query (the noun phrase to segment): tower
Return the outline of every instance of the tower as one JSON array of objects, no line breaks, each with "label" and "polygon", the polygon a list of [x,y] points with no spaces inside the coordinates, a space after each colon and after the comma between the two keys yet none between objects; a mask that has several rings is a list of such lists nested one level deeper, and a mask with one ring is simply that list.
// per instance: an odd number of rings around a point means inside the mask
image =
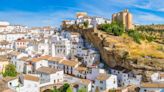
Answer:
[{"label": "tower", "polygon": [[114,14],[112,14],[112,22],[116,21],[117,22],[123,24],[126,30],[133,29],[134,27],[132,19],[132,14],[128,11],[130,10],[126,9],[122,11]]}]

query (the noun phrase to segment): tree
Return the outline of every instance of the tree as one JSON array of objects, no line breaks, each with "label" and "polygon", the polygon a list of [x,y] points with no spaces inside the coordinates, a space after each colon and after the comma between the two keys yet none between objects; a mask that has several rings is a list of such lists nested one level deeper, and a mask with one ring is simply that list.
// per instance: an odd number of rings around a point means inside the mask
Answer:
[{"label": "tree", "polygon": [[67,83],[66,83],[60,88],[60,92],[66,92],[70,85]]},{"label": "tree", "polygon": [[140,44],[141,37],[142,39],[143,37],[142,36],[138,31],[134,30],[129,30],[128,33],[129,36],[133,38],[134,41]]},{"label": "tree", "polygon": [[78,92],[87,92],[86,88],[83,87],[79,89]]},{"label": "tree", "polygon": [[124,31],[124,26],[116,22],[112,22],[111,24],[101,24],[99,29],[108,33],[112,33],[113,35],[118,36],[122,35]]},{"label": "tree", "polygon": [[73,92],[72,88],[69,86],[66,91],[67,92]]},{"label": "tree", "polygon": [[84,22],[84,27],[87,28],[88,28],[89,24],[89,22],[87,21]]},{"label": "tree", "polygon": [[5,67],[5,71],[3,75],[4,77],[8,76],[15,77],[17,74],[15,66],[13,64],[9,64]]}]

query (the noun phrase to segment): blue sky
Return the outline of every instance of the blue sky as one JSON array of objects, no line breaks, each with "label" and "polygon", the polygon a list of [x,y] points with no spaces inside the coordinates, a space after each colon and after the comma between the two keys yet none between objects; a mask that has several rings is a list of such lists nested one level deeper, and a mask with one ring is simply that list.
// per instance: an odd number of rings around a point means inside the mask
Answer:
[{"label": "blue sky", "polygon": [[29,26],[45,26],[49,25],[54,26],[59,26],[62,20],[67,19],[71,19],[75,17],[75,13],[80,11],[84,11],[88,13],[89,15],[94,16],[102,16],[107,18],[111,18],[112,13],[114,13],[122,10],[126,8],[128,8],[133,14],[134,23],[141,24],[153,24],[151,23],[158,24],[164,24],[164,1],[162,0],[0,0],[0,21],[8,21],[12,23],[13,24],[21,24]]}]

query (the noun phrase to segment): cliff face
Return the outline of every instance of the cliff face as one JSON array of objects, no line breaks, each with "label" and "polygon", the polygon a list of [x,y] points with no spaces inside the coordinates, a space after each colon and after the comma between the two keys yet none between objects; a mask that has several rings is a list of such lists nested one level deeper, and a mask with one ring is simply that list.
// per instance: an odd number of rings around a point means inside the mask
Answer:
[{"label": "cliff face", "polygon": [[[150,46],[149,43],[139,44],[135,43],[132,39],[124,37],[114,36],[113,36],[101,31],[90,29],[82,29],[77,32],[80,32],[85,39],[92,43],[95,47],[99,49],[102,59],[109,65],[107,66],[113,67],[117,65],[120,66],[122,66],[128,69],[132,69],[154,71],[163,71],[164,69],[164,53],[160,51],[155,51],[157,50],[153,47],[157,44],[153,43]],[[162,44],[161,46],[163,46]]]}]

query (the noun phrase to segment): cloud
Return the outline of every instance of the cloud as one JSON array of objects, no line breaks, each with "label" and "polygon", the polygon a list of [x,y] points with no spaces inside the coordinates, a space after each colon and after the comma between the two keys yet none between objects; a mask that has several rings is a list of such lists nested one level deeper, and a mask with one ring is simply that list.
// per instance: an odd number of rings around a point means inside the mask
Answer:
[{"label": "cloud", "polygon": [[159,8],[158,11],[164,12],[164,8]]},{"label": "cloud", "polygon": [[32,12],[18,11],[8,11],[4,12],[5,11],[1,12],[0,13],[0,21],[4,20],[7,21],[11,22],[11,24],[20,24],[30,26],[30,27],[35,26],[59,26],[62,20],[70,18],[73,18],[74,16],[74,12],[70,11],[64,11],[48,12],[35,12],[37,13]]},{"label": "cloud", "polygon": [[158,16],[153,14],[147,13],[142,14],[136,15],[137,18],[135,18],[136,23],[145,24],[153,24],[151,23],[159,24],[163,22],[164,22],[164,17]]},{"label": "cloud", "polygon": [[[29,26],[45,26],[49,25],[54,26],[58,26],[60,25],[62,20],[67,19],[72,19],[75,17],[75,13],[79,11],[84,11],[88,12],[89,15],[94,16],[101,16],[107,18],[111,18],[112,14],[116,12],[118,12],[126,8],[130,9],[134,16],[134,22],[137,23],[164,23],[163,17],[164,15],[164,2],[163,2],[160,0],[144,0],[140,1],[136,0],[91,0],[87,1],[81,0],[77,0],[79,1],[59,1],[55,3],[58,3],[54,5],[53,1],[52,4],[48,5],[44,4],[46,5],[40,9],[41,8],[37,9],[40,10],[36,12],[32,11],[25,11],[27,10],[22,11],[18,10],[14,10],[0,11],[0,20],[5,20],[10,22],[13,24],[21,24]],[[39,7],[36,4],[37,8]],[[62,4],[60,3],[58,2],[62,2]],[[32,3],[33,0],[31,0]],[[68,3],[71,2],[73,3]],[[31,9],[26,9],[29,10]]]}]

